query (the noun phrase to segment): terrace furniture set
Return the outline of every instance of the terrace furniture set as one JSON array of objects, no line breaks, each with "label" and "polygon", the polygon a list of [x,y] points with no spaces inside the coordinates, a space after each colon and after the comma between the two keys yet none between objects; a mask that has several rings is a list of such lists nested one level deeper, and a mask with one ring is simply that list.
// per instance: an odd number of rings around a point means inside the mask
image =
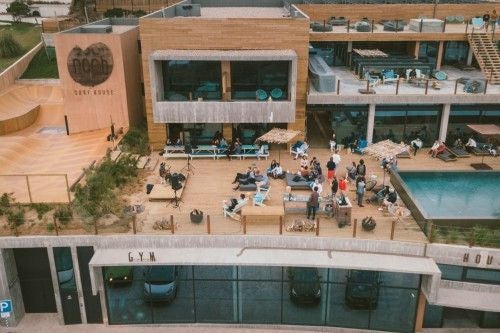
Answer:
[{"label": "terrace furniture set", "polygon": [[[173,158],[177,157],[186,158],[213,158],[211,159],[227,158],[227,147],[219,147],[211,145],[201,145],[191,148],[192,151],[189,154],[185,152],[185,146],[173,146],[167,145],[164,149],[164,158]],[[247,157],[265,158],[266,160],[269,156],[269,149],[268,145],[242,145],[241,154],[229,154],[230,158],[235,158],[244,159]]]}]

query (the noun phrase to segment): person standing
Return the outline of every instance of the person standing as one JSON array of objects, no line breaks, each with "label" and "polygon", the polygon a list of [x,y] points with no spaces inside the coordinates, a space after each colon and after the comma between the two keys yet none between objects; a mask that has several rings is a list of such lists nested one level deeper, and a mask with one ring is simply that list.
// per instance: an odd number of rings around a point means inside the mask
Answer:
[{"label": "person standing", "polygon": [[318,187],[314,187],[313,192],[310,196],[308,201],[307,204],[307,219],[311,219],[310,218],[312,214],[312,221],[313,219],[314,221],[316,212],[319,207],[319,200]]},{"label": "person standing", "polygon": [[337,134],[333,133],[329,143],[331,152],[334,152],[336,149],[337,144],[336,141],[336,135]]},{"label": "person standing", "polygon": [[483,19],[485,30],[488,31],[489,24],[490,18],[489,12],[487,12],[483,15]]},{"label": "person standing", "polygon": [[332,197],[334,197],[335,198],[339,188],[339,183],[336,177],[334,175],[332,182],[331,189],[332,193]]},{"label": "person standing", "polygon": [[327,176],[328,181],[332,181],[332,180],[335,176],[336,163],[333,161],[333,157],[330,157],[330,159],[327,163],[326,166],[328,171]]},{"label": "person standing", "polygon": [[498,16],[496,10],[493,10],[490,20],[492,24],[492,31],[494,31],[495,30],[498,19]]},{"label": "person standing", "polygon": [[356,175],[364,178],[366,175],[366,167],[363,159],[360,159],[359,163],[356,168]]},{"label": "person standing", "polygon": [[358,204],[359,207],[364,207],[363,204],[363,199],[365,191],[365,186],[364,177],[359,176],[356,182],[356,192]]},{"label": "person standing", "polygon": [[413,155],[416,156],[418,150],[422,148],[423,147],[423,143],[421,139],[418,136],[417,138],[411,141],[411,145],[413,149]]},{"label": "person standing", "polygon": [[347,191],[347,181],[345,177],[341,177],[340,181],[339,182],[339,188],[341,192],[343,192]]}]

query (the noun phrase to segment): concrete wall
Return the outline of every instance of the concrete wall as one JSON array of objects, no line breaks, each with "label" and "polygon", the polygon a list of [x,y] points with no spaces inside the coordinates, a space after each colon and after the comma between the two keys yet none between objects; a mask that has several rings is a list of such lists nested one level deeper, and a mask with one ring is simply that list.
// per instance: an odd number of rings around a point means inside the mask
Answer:
[{"label": "concrete wall", "polygon": [[16,326],[23,317],[25,313],[20,284],[17,273],[17,269],[14,257],[13,249],[0,249],[0,299],[11,299],[13,306],[13,312],[8,320],[8,326]]},{"label": "concrete wall", "polygon": [[35,47],[2,72],[0,74],[0,91],[6,89],[15,83],[16,79],[20,78],[24,72],[27,68],[32,59],[36,54],[42,47],[42,43],[38,43]]},{"label": "concrete wall", "polygon": [[[64,110],[68,118],[69,132],[74,133],[105,128],[109,128],[112,120],[116,127],[127,127],[137,119],[136,113],[140,111],[140,87],[137,42],[138,35],[136,27],[130,27],[122,29],[122,33],[60,33],[54,36],[60,80],[63,88],[64,104]],[[110,50],[113,57],[113,68],[109,77],[103,82],[92,87],[83,85],[73,80],[68,71],[68,56],[76,45],[85,51],[90,45],[103,42]]]}]

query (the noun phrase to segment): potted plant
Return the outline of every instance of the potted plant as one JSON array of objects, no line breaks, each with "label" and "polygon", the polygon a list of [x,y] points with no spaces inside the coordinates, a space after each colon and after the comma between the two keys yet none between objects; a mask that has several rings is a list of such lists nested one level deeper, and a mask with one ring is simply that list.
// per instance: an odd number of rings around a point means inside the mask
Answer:
[{"label": "potted plant", "polygon": [[190,218],[191,222],[196,223],[201,223],[203,219],[203,213],[201,210],[195,209],[190,212]]}]

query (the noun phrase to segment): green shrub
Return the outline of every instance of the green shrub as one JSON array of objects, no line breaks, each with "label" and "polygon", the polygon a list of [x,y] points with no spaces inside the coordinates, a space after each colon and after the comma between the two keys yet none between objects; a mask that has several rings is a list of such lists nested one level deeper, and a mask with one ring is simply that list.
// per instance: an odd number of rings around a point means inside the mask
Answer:
[{"label": "green shrub", "polygon": [[109,18],[118,17],[123,17],[127,15],[128,13],[128,11],[122,8],[113,8],[105,11],[104,16],[105,17]]},{"label": "green shrub", "polygon": [[9,212],[7,214],[7,218],[9,226],[11,229],[15,229],[25,223],[26,219],[25,216],[25,212],[24,208],[20,205],[17,205],[13,207],[12,206]]},{"label": "green shrub", "polygon": [[458,227],[454,226],[455,227],[451,227],[448,232],[446,238],[446,243],[455,244],[460,240],[462,239],[462,233]]},{"label": "green shrub", "polygon": [[54,215],[58,220],[60,222],[64,225],[68,225],[66,224],[73,219],[73,212],[70,206],[68,205],[62,205],[57,207],[54,213]]},{"label": "green shrub", "polygon": [[42,219],[44,214],[51,210],[53,208],[49,205],[44,203],[34,203],[30,205],[32,209],[36,210],[38,219],[40,220]]},{"label": "green shrub", "polygon": [[3,193],[1,197],[0,198],[0,216],[2,216],[8,214],[9,211],[12,203],[14,201],[12,197],[12,194],[7,193]]},{"label": "green shrub", "polygon": [[149,153],[149,148],[147,132],[145,128],[131,127],[125,135],[120,142],[121,149],[124,151],[129,152],[133,154],[148,155]]},{"label": "green shrub", "polygon": [[5,33],[1,35],[0,36],[0,57],[7,58],[11,58],[16,57],[22,54],[23,53],[23,49],[20,43],[9,33]]},{"label": "green shrub", "polygon": [[52,223],[48,223],[46,226],[47,231],[51,232],[55,230],[55,225]]}]

